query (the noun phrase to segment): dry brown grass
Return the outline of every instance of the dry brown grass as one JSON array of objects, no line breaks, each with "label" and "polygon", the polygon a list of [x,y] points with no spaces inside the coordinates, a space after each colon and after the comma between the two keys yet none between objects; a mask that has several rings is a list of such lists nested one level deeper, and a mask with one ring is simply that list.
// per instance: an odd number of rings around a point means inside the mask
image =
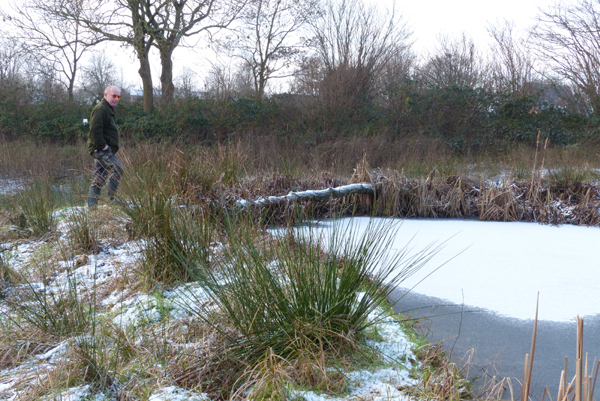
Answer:
[{"label": "dry brown grass", "polygon": [[596,185],[589,183],[574,182],[567,185],[559,185],[542,181],[538,172],[532,181],[516,180],[510,175],[497,182],[480,180],[478,184],[469,178],[454,175],[442,176],[435,168],[427,176],[418,178],[408,178],[401,172],[393,170],[373,169],[366,171],[367,161],[363,160],[359,164],[351,181],[371,183],[376,189],[375,201],[361,198],[354,201],[359,205],[358,212],[389,216],[436,218],[476,218],[487,221],[530,221],[551,224],[571,224],[596,225],[600,224],[600,192]]},{"label": "dry brown grass", "polygon": [[520,221],[525,220],[525,207],[518,200],[522,192],[517,184],[510,179],[505,179],[497,186],[486,186],[482,181],[480,185],[481,193],[477,199],[478,216],[480,220],[493,221]]},{"label": "dry brown grass", "polygon": [[72,146],[58,146],[48,143],[42,143],[31,140],[6,141],[4,138],[0,138],[0,171],[3,177],[20,178],[47,176],[53,178],[65,178],[91,169],[91,159],[83,142]]},{"label": "dry brown grass", "polygon": [[[593,182],[579,179],[593,180],[599,177],[596,173],[598,148],[584,146],[565,148],[547,146],[542,149],[521,146],[498,154],[456,155],[436,140],[419,136],[398,138],[383,134],[368,137],[352,137],[334,142],[299,143],[283,138],[268,136],[247,137],[235,143],[208,147],[144,143],[124,144],[121,157],[128,166],[162,163],[169,172],[168,179],[177,189],[178,196],[195,203],[208,200],[212,202],[227,199],[252,199],[262,196],[283,195],[292,190],[320,189],[358,181],[375,183],[382,189],[377,195],[377,214],[417,217],[470,218],[499,221],[533,221],[555,224],[560,223],[600,225],[600,215],[597,210],[598,190]],[[48,156],[46,149],[33,143],[8,142],[0,155],[0,165],[21,166],[10,170],[21,176],[34,175],[44,169],[58,175],[53,164],[65,164],[68,171],[89,174],[91,159],[83,152],[66,147],[60,163],[56,163],[56,155]],[[348,202],[336,201],[318,206],[313,212],[325,215],[335,209],[372,213],[369,196],[359,196]],[[572,169],[573,174],[542,179],[542,171],[546,168]],[[512,173],[497,184],[489,185],[490,178],[508,170]],[[369,173],[362,172],[358,177],[357,162],[368,165]],[[278,221],[284,221],[285,211],[277,211]],[[128,169],[123,181],[129,181],[127,176],[136,173]],[[568,215],[562,216],[565,209],[569,209]]]},{"label": "dry brown grass", "polygon": [[[597,379],[600,372],[600,362],[595,358],[591,363],[588,354],[583,355],[584,323],[584,319],[577,316],[577,339],[575,369],[575,374],[572,380],[568,382],[568,358],[565,356],[565,364],[561,374],[556,401],[593,401]],[[528,400],[533,366],[533,362],[536,346],[538,315],[537,308],[534,323],[534,327],[530,354],[526,354],[522,385],[521,400]],[[542,401],[548,396],[551,401],[553,401],[547,386],[542,397]]]},{"label": "dry brown grass", "polygon": [[43,353],[58,344],[59,338],[53,336],[31,327],[24,328],[16,326],[12,327],[8,327],[4,326],[0,335],[0,368],[4,369],[18,366],[33,355]]},{"label": "dry brown grass", "polygon": [[408,394],[417,399],[430,399],[450,401],[472,398],[471,385],[468,379],[468,369],[471,364],[472,352],[466,354],[462,361],[458,363],[452,361],[447,357],[443,347],[443,343],[441,343],[430,344],[420,347],[416,355],[417,359],[423,364],[424,368],[419,377],[419,385],[414,387],[405,389]]}]

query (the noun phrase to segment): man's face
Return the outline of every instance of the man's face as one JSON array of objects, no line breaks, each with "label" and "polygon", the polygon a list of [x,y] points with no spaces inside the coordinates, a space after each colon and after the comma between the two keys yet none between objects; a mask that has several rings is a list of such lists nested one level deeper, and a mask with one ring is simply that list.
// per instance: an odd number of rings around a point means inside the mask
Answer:
[{"label": "man's face", "polygon": [[120,90],[116,88],[110,88],[105,94],[104,92],[104,97],[109,104],[113,107],[115,107],[118,103],[120,99]]}]

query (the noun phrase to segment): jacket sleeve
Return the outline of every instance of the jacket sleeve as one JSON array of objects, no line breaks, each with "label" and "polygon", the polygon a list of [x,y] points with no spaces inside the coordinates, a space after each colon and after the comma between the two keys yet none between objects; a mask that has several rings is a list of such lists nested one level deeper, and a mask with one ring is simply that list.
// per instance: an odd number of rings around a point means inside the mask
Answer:
[{"label": "jacket sleeve", "polygon": [[102,149],[106,146],[106,142],[103,135],[104,131],[104,114],[102,108],[97,108],[92,111],[90,119],[90,137],[95,149]]}]

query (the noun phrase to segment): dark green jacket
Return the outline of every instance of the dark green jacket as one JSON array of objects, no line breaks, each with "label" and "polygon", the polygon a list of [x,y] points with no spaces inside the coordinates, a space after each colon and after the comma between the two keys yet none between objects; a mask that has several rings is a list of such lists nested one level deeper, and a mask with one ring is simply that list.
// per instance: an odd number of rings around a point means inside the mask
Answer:
[{"label": "dark green jacket", "polygon": [[104,98],[99,104],[95,106],[91,113],[90,122],[90,127],[88,141],[88,150],[90,154],[93,154],[94,150],[98,149],[99,150],[103,149],[106,145],[110,146],[114,153],[117,153],[119,146],[119,133],[116,121],[116,114],[114,108],[110,106],[108,102]]}]

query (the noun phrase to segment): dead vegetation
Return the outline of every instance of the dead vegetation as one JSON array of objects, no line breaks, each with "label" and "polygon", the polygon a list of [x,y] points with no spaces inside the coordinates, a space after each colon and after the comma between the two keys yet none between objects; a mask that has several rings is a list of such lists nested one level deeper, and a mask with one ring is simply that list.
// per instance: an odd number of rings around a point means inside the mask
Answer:
[{"label": "dead vegetation", "polygon": [[[448,168],[444,163],[415,174],[421,168],[407,162],[407,168],[372,167],[369,153],[365,151],[349,177],[332,170],[305,169],[292,160],[281,170],[256,170],[249,150],[239,143],[212,149],[202,149],[188,153],[172,147],[162,148],[146,144],[123,154],[129,169],[131,190],[164,195],[158,209],[166,211],[166,206],[195,206],[192,217],[203,221],[223,206],[230,211],[240,199],[253,200],[261,197],[285,195],[291,191],[317,190],[355,183],[366,183],[374,187],[374,194],[359,194],[337,199],[306,203],[289,202],[254,209],[252,229],[275,224],[289,224],[302,217],[324,218],[342,214],[435,218],[463,218],[493,221],[527,221],[552,224],[600,225],[600,194],[591,166],[584,169],[568,168],[547,170],[547,148],[542,155],[533,155],[533,168],[527,171],[515,168],[491,178],[459,168]],[[183,388],[201,390],[216,398],[248,399],[272,397],[284,399],[283,383],[289,380],[330,391],[344,388],[344,377],[326,370],[323,357],[317,352],[291,362],[281,355],[265,352],[259,362],[240,367],[244,361],[229,356],[222,334],[197,322],[181,320],[173,325],[162,325],[160,338],[155,333],[156,325],[148,325],[136,333],[136,337],[106,320],[100,323],[94,344],[72,344],[69,364],[57,365],[59,369],[39,370],[36,377],[23,376],[22,399],[34,399],[57,386],[70,386],[72,377],[85,377],[83,381],[114,395],[147,395],[143,389],[173,383]],[[46,282],[50,270],[58,272],[57,259],[82,253],[92,256],[111,246],[118,246],[144,233],[140,224],[126,226],[111,209],[102,208],[90,215],[74,214],[70,219],[71,240],[58,255],[39,249],[27,267],[28,276],[16,275],[5,257],[0,258],[0,286],[22,284],[23,279]],[[412,390],[415,398],[454,400],[472,396],[465,374],[469,361],[460,366],[442,357],[439,346],[423,347],[419,358],[428,367],[419,387]],[[4,325],[0,338],[0,368],[17,367],[31,357],[58,346],[66,334],[48,333],[28,323],[23,330],[16,326]],[[96,301],[109,297],[113,292],[126,291],[128,296],[144,288],[140,279],[141,266],[118,266],[113,278],[95,290]],[[567,401],[579,390],[581,401],[591,400],[597,374],[580,357],[577,363],[578,379],[569,384],[563,377],[558,401]],[[16,207],[13,199],[8,197],[2,205],[2,240],[26,241],[24,230],[32,218]],[[504,399],[511,386],[507,381],[493,381],[479,399]],[[62,299],[55,305],[66,305],[80,313],[69,327],[88,327],[92,309],[82,309]],[[107,367],[119,372],[120,388],[115,388]],[[157,189],[144,187],[153,173],[161,173],[156,176]],[[207,244],[222,231],[223,226],[215,226],[214,232],[207,232]],[[43,319],[56,319],[63,314],[57,309]],[[50,245],[57,240],[52,230],[45,235]],[[140,220],[146,222],[159,216],[154,211]],[[348,156],[353,158],[359,146],[354,142]],[[148,165],[157,169],[144,172],[136,168]],[[9,164],[10,154],[4,152],[2,162]],[[140,372],[141,365],[154,367],[148,371]],[[222,394],[222,388],[234,389],[231,394]],[[38,190],[39,199],[49,191]],[[41,215],[47,212],[44,208],[35,211]],[[122,194],[128,195],[126,182]],[[80,267],[76,260],[72,268]],[[27,316],[37,316],[25,310]]]},{"label": "dead vegetation", "polygon": [[[584,325],[584,319],[577,316],[577,331],[575,373],[571,381],[568,381],[569,375],[569,364],[568,357],[565,357],[564,369],[561,374],[556,401],[593,401],[597,381],[600,370],[600,362],[596,357],[591,362],[588,354],[583,355]],[[538,316],[537,306],[536,311],[531,348],[531,352],[525,355],[525,359],[522,384],[521,400],[528,400],[536,345]],[[542,401],[547,397],[552,401],[552,397],[546,385],[542,398]],[[511,389],[511,399],[515,399],[513,398]]]},{"label": "dead vegetation", "polygon": [[[346,211],[355,214],[418,218],[463,218],[490,221],[535,222],[545,224],[569,224],[595,226],[600,225],[600,196],[599,189],[595,184],[578,182],[562,185],[550,182],[519,180],[509,176],[497,181],[476,181],[471,178],[454,175],[443,176],[436,170],[432,170],[426,177],[414,178],[406,177],[401,171],[363,168],[363,160],[355,171],[364,171],[360,174],[356,173],[351,179],[352,183],[368,183],[374,186],[375,195],[356,195],[340,200],[333,200],[309,207],[315,216],[324,217],[335,211]],[[313,189],[327,188],[330,182],[312,180]],[[282,216],[286,214],[280,204],[272,209]],[[283,191],[267,191],[263,196],[271,196]],[[299,182],[294,188],[307,188],[306,183]],[[268,182],[264,182],[266,188],[273,188]]]}]

